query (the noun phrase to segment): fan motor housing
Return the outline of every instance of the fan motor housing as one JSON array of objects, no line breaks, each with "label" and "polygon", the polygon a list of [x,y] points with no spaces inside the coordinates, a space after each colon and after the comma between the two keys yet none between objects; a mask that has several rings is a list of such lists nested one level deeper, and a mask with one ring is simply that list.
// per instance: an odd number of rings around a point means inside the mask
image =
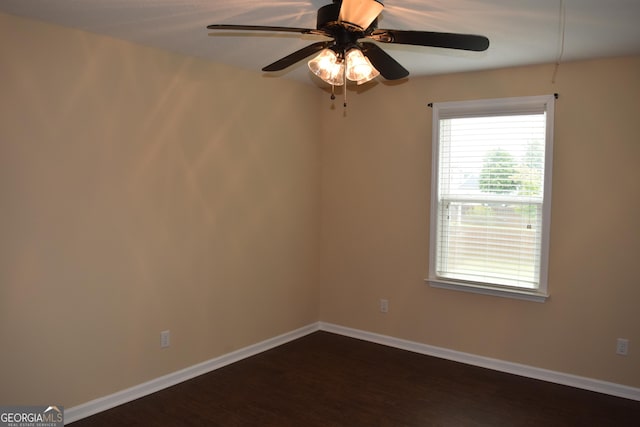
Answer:
[{"label": "fan motor housing", "polygon": [[[334,1],[334,3],[320,7],[317,12],[317,22],[316,29],[321,30],[325,30],[331,28],[331,27],[344,26],[339,24],[339,16],[341,5],[341,1]],[[370,24],[369,29],[373,29],[377,28],[377,18]]]}]

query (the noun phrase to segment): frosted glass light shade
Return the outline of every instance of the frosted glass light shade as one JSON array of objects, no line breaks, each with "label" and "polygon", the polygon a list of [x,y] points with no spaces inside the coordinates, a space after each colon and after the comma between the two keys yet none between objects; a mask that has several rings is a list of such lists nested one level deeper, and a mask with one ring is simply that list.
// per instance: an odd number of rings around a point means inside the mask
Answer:
[{"label": "frosted glass light shade", "polygon": [[316,75],[329,84],[336,86],[340,86],[344,84],[344,61],[340,60],[335,52],[330,49],[324,49],[315,57],[308,62],[309,69]]},{"label": "frosted glass light shade", "polygon": [[380,74],[363,54],[359,49],[350,49],[346,55],[347,69],[347,77],[349,80],[356,81],[358,85],[368,82]]}]

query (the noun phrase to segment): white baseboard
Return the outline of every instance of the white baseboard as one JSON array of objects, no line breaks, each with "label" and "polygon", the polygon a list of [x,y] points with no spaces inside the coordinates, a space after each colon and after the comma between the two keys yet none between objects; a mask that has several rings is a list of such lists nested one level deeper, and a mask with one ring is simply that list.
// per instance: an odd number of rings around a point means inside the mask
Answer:
[{"label": "white baseboard", "polygon": [[608,382],[563,373],[470,354],[365,331],[324,322],[317,322],[298,329],[181,370],[115,393],[65,410],[65,425],[148,395],[255,355],[320,330],[431,356],[521,376],[630,399],[640,401],[640,388],[636,388]]},{"label": "white baseboard", "polygon": [[246,347],[155,379],[101,398],[64,410],[65,425],[73,422],[107,410],[145,396],[223,367],[230,364],[252,356],[312,333],[319,329],[319,323],[315,323]]},{"label": "white baseboard", "polygon": [[512,374],[606,394],[629,399],[640,401],[640,388],[636,388],[609,382],[564,373],[505,361],[456,351],[369,332],[324,322],[320,322],[319,329],[325,331],[418,353]]}]

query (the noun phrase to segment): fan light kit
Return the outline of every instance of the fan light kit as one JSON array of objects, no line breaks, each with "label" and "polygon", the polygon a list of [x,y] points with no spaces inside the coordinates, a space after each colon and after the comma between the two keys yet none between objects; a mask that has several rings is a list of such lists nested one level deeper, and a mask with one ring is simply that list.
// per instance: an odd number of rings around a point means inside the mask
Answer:
[{"label": "fan light kit", "polygon": [[206,27],[211,30],[222,30],[286,32],[324,36],[333,40],[315,42],[263,68],[262,71],[269,72],[280,71],[310,56],[318,54],[307,63],[310,70],[317,76],[332,86],[341,86],[346,84],[348,80],[363,84],[381,75],[388,80],[396,80],[406,78],[410,73],[375,43],[360,40],[368,39],[378,42],[478,51],[484,51],[490,46],[487,37],[476,35],[421,31],[377,29],[377,18],[384,8],[383,4],[377,0],[333,0],[333,3],[319,8],[317,12],[317,24],[315,29],[273,26],[214,24]]},{"label": "fan light kit", "polygon": [[367,82],[380,75],[379,71],[375,69],[371,63],[358,48],[352,48],[346,54],[344,60],[340,58],[338,54],[330,49],[325,49],[317,56],[308,62],[309,69],[324,81],[334,86],[342,86],[345,81],[345,75],[348,80],[355,81],[359,85]]}]

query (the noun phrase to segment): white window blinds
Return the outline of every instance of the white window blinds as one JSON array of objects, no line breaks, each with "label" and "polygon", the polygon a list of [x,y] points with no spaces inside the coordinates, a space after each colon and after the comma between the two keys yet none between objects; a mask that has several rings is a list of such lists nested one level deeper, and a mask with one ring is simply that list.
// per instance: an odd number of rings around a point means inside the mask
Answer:
[{"label": "white window blinds", "polygon": [[487,101],[482,109],[482,102],[446,104],[434,114],[437,139],[434,143],[434,158],[435,198],[432,202],[432,214],[436,214],[432,226],[432,235],[430,276],[434,279],[464,283],[535,290],[541,288],[541,274],[545,269],[547,221],[545,217],[545,192],[547,164],[549,125],[546,96],[543,103],[537,96],[534,103],[530,98]]}]

